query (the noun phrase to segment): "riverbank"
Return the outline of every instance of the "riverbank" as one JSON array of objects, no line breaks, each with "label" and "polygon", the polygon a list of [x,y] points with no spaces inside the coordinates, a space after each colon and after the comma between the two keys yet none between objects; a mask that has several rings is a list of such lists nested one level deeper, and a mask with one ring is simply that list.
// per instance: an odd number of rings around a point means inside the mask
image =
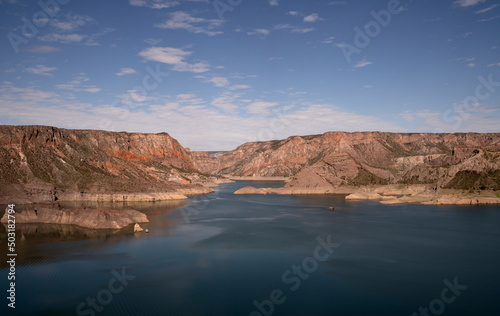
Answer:
[{"label": "riverbank", "polygon": [[[14,215],[16,224],[51,224],[74,225],[81,227],[95,229],[121,229],[135,223],[148,223],[149,221],[146,215],[131,208],[116,209],[106,208],[89,208],[82,206],[75,208],[62,208],[56,204],[47,204],[43,205],[34,205],[26,207],[21,211],[17,211]],[[9,221],[8,215],[6,211],[0,221],[5,224]]]},{"label": "riverbank", "polygon": [[135,190],[119,191],[115,191],[107,189],[92,189],[84,191],[73,189],[60,190],[49,185],[36,183],[25,185],[12,185],[3,188],[0,198],[0,204],[21,204],[44,203],[57,201],[62,202],[151,202],[171,200],[184,200],[191,196],[207,194],[215,191],[213,188],[225,183],[232,183],[232,180],[222,178],[209,181],[198,182],[170,187],[163,185],[156,187],[150,186],[145,188],[141,191]]},{"label": "riverbank", "polygon": [[488,204],[500,204],[500,198],[497,191],[478,191],[472,192],[463,190],[443,189],[436,190],[432,187],[427,185],[384,185],[382,186],[343,186],[336,188],[329,187],[324,188],[256,188],[249,186],[237,190],[234,194],[241,195],[251,195],[256,194],[263,195],[267,194],[290,195],[338,194],[346,194],[346,200],[377,200],[384,204],[394,204],[413,203],[433,205],[465,205]]}]

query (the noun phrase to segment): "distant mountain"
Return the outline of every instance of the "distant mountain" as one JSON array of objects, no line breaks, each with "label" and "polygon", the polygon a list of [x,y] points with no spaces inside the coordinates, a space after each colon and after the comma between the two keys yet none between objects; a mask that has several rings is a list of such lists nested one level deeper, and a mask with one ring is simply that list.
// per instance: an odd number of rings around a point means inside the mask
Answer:
[{"label": "distant mountain", "polygon": [[437,187],[468,189],[500,189],[500,133],[481,134],[473,133],[444,134],[363,132],[353,133],[339,132],[330,132],[320,135],[296,136],[281,140],[262,142],[246,143],[232,151],[216,155],[190,154],[195,164],[202,170],[220,175],[245,176],[278,176],[293,177],[286,187],[310,189],[335,187],[353,185],[386,184],[431,184]]}]

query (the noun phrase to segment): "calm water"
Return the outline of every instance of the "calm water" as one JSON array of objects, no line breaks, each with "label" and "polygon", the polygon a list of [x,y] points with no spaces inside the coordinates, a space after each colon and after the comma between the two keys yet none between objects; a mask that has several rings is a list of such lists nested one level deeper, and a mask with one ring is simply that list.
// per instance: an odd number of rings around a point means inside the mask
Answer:
[{"label": "calm water", "polygon": [[[79,306],[81,315],[287,315],[411,315],[421,307],[430,308],[429,315],[498,315],[500,308],[500,206],[465,207],[453,206],[442,207],[413,205],[386,206],[370,201],[346,202],[342,196],[236,196],[231,193],[244,185],[266,186],[282,184],[241,181],[219,187],[216,193],[182,202],[146,204],[132,204],[135,208],[148,214],[150,234],[135,235],[129,230],[122,232],[96,231],[53,225],[18,226],[18,232],[25,236],[17,241],[16,315],[75,315]],[[6,246],[5,231],[1,231],[0,285],[4,294],[7,287]],[[4,297],[1,301],[0,315],[12,314]],[[325,244],[328,239],[337,246],[328,252],[321,245],[318,238]],[[449,290],[444,280],[458,283],[458,289]],[[94,308],[86,298],[97,298]],[[117,279],[116,274],[124,273],[128,279]],[[328,206],[335,206],[335,211],[328,210]]]}]

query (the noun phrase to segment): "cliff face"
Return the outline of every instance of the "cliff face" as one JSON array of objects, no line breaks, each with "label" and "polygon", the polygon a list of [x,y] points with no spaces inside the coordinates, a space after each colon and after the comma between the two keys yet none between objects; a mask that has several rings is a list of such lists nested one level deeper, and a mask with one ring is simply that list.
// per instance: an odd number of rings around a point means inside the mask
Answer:
[{"label": "cliff face", "polygon": [[358,133],[330,132],[320,135],[290,137],[283,140],[243,144],[231,152],[191,152],[166,133],[156,134],[120,133],[90,130],[69,130],[43,126],[0,126],[0,197],[3,202],[11,203],[16,201],[15,197],[24,196],[23,202],[64,199],[131,200],[129,199],[152,200],[179,197],[183,194],[207,193],[212,190],[192,183],[213,180],[205,174],[240,176],[284,176],[292,178],[285,187],[311,192],[326,191],[334,187],[376,184],[427,184],[436,188],[487,189],[500,189],[500,133],[482,134],[471,133],[453,134],[415,134],[368,132]]},{"label": "cliff face", "polygon": [[[253,143],[247,143],[216,158],[199,160],[193,157],[196,164],[202,168],[210,169],[214,166],[218,166],[213,172],[219,174],[226,174],[238,176],[293,176],[293,180],[286,187],[299,187],[316,188],[346,185],[385,184],[394,183],[433,184],[440,186],[465,186],[466,182],[475,187],[500,188],[498,173],[500,166],[500,133],[482,134],[471,133],[455,134],[416,134],[369,132],[356,133],[330,132],[320,135],[290,137],[284,140]],[[453,180],[457,174],[461,174],[461,179]],[[466,172],[470,173],[469,179]]]},{"label": "cliff face", "polygon": [[24,191],[27,195],[38,196],[40,200],[54,200],[63,192],[134,192],[169,191],[185,187],[193,181],[200,180],[202,176],[196,168],[187,151],[174,139],[166,133],[158,134],[121,133],[91,130],[69,130],[43,126],[0,126],[0,195],[4,197],[14,195],[20,190]]}]

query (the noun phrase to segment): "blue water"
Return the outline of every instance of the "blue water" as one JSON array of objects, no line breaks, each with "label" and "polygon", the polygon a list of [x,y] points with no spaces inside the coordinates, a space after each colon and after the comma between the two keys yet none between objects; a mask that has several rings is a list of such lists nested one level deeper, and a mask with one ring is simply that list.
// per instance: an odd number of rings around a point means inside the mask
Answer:
[{"label": "blue water", "polygon": [[[137,203],[131,205],[149,216],[150,223],[142,226],[151,233],[133,234],[130,228],[118,233],[107,231],[100,232],[57,226],[19,227],[17,245],[16,296],[16,313],[7,307],[7,299],[1,299],[0,315],[286,315],[404,315],[419,314],[419,307],[430,309],[428,315],[498,315],[500,308],[500,272],[500,206],[443,206],[403,205],[389,206],[369,201],[345,201],[341,195],[295,196],[258,195],[238,196],[231,193],[246,185],[266,187],[283,183],[239,181],[219,187],[215,193],[181,202]],[[0,267],[0,284],[4,294],[7,289],[7,267],[3,258]],[[6,244],[3,231],[0,256],[6,258]],[[324,248],[319,240],[336,245]],[[458,282],[458,289],[450,290],[449,285]],[[122,272],[129,279],[116,279]],[[97,298],[94,306],[87,298]]]}]

